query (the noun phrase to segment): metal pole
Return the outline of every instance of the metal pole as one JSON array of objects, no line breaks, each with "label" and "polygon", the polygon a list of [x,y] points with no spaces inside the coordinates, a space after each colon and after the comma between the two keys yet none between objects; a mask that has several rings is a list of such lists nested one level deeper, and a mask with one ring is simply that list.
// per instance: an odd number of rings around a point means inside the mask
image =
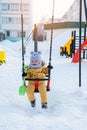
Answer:
[{"label": "metal pole", "polygon": [[84,41],[86,38],[86,32],[87,20],[87,5],[86,0],[84,0],[84,5],[85,17],[86,20],[84,28]]},{"label": "metal pole", "polygon": [[74,53],[75,55],[76,47],[76,31],[74,31]]},{"label": "metal pole", "polygon": [[86,25],[87,23],[85,23],[84,28],[84,42],[86,39]]},{"label": "metal pole", "polygon": [[81,30],[82,26],[81,28],[82,18],[82,0],[80,0],[80,4],[79,15],[79,87],[81,87]]}]

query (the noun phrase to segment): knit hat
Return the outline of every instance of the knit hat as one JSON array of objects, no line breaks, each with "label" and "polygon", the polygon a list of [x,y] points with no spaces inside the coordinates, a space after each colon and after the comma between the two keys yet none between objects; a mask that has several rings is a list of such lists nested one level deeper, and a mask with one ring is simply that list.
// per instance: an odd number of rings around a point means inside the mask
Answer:
[{"label": "knit hat", "polygon": [[[40,68],[42,66],[41,59],[41,52],[40,51],[38,52],[31,52],[30,63],[30,68]],[[35,65],[34,64],[33,66],[32,61],[37,61],[39,63]]]}]

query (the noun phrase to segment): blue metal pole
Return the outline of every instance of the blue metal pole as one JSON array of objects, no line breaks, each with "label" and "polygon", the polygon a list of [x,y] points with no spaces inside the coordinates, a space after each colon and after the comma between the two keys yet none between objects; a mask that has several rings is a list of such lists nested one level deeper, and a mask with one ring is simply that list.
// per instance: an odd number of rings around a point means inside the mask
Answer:
[{"label": "blue metal pole", "polygon": [[82,23],[81,25],[82,21],[82,0],[80,0],[80,4],[79,13],[79,87],[81,87],[81,33],[82,25],[81,27]]}]

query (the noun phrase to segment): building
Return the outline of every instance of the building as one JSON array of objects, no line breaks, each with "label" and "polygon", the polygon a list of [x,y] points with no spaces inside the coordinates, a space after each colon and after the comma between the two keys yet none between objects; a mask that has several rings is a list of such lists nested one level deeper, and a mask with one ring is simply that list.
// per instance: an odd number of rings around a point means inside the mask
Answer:
[{"label": "building", "polygon": [[[74,2],[67,11],[67,13],[66,11],[63,17],[62,16],[62,21],[79,21],[80,5],[80,0],[75,0]],[[82,21],[85,21],[85,17],[84,4],[84,2],[83,4],[84,0],[82,0]],[[87,3],[87,0],[86,1]]]},{"label": "building", "polygon": [[[80,5],[80,0],[74,0],[72,4],[69,8],[61,18],[54,18],[54,23],[67,22],[72,22],[73,21],[74,22],[78,22],[79,21],[79,17]],[[85,21],[85,17],[84,6],[84,0],[82,0],[82,21]],[[52,18],[49,18],[48,21],[45,22],[48,23],[48,24],[52,22]],[[87,2],[87,0],[86,0],[86,4]]]},{"label": "building", "polygon": [[0,0],[0,30],[4,30],[5,34],[5,37],[12,40],[14,39],[15,40],[21,37],[21,14],[23,14],[23,34],[25,37],[29,36],[29,35],[33,28],[33,17],[32,19],[33,15],[32,6],[33,5],[32,0]]}]

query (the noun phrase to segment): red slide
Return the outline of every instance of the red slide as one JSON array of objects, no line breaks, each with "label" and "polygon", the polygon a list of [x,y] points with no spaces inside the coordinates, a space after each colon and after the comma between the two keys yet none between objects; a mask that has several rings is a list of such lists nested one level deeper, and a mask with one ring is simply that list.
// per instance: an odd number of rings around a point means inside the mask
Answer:
[{"label": "red slide", "polygon": [[[72,59],[72,63],[76,63],[79,62],[79,49],[78,49],[75,54],[73,58]],[[85,48],[83,47],[87,45],[87,38],[81,45],[81,49]]]}]

